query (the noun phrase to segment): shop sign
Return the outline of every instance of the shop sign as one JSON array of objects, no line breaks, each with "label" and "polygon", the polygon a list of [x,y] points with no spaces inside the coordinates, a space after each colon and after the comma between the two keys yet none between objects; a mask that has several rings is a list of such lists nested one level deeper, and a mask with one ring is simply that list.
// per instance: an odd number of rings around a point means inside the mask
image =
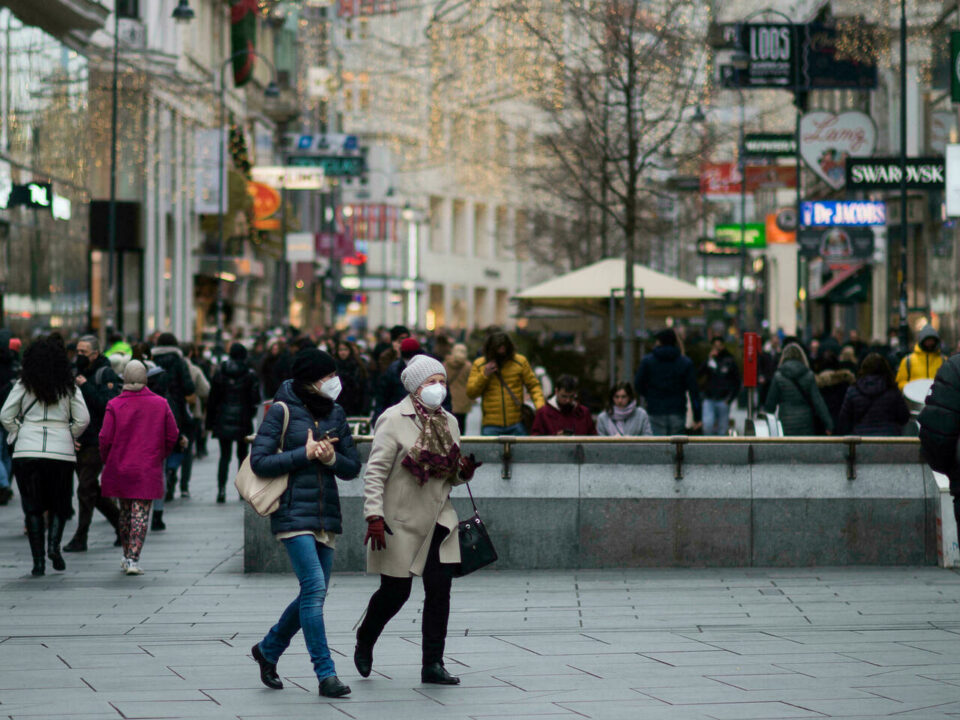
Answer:
[{"label": "shop sign", "polygon": [[813,201],[801,203],[801,225],[805,227],[858,226],[874,226],[887,224],[886,204],[881,201]]},{"label": "shop sign", "polygon": [[288,263],[311,263],[315,260],[316,254],[316,246],[314,234],[309,232],[286,233],[286,259]]},{"label": "shop sign", "polygon": [[869,90],[878,86],[877,49],[880,39],[877,29],[868,25],[863,17],[850,17],[837,21],[837,26],[833,27],[820,24],[809,24],[804,26],[801,56],[801,84],[806,90],[821,89],[848,89]]},{"label": "shop sign", "polygon": [[52,214],[54,218],[65,221],[69,221],[72,216],[72,206],[71,202],[68,198],[54,194],[52,206]]},{"label": "shop sign", "polygon": [[947,144],[946,149],[946,169],[945,178],[946,182],[945,195],[945,209],[947,217],[960,217],[960,144]]},{"label": "shop sign", "polygon": [[794,134],[774,134],[758,133],[756,134],[747,134],[744,139],[744,154],[748,156],[761,157],[790,157],[796,155],[796,138]]},{"label": "shop sign", "polygon": [[323,168],[319,167],[262,166],[254,166],[251,171],[253,180],[277,188],[295,190],[324,190],[328,189]]},{"label": "shop sign", "polygon": [[803,228],[799,234],[799,248],[800,254],[806,257],[818,257],[829,263],[843,260],[856,259],[871,259],[874,251],[874,233],[872,229],[866,228],[832,227],[833,228]]},{"label": "shop sign", "polygon": [[951,88],[951,100],[955,103],[960,103],[960,31],[952,31],[950,35],[950,55],[951,61],[950,66]]},{"label": "shop sign", "polygon": [[702,237],[697,240],[697,251],[700,256],[734,256],[739,255],[740,251],[739,247],[722,245],[713,239],[706,237]]},{"label": "shop sign", "polygon": [[871,118],[862,112],[852,111],[839,114],[823,111],[815,111],[805,114],[801,119],[800,131],[801,141],[801,155],[805,163],[821,178],[834,189],[844,188],[846,177],[845,169],[847,157],[869,157],[875,149],[877,136],[876,126]]},{"label": "shop sign", "polygon": [[51,210],[53,201],[52,183],[31,182],[24,184],[12,184],[8,202],[8,207],[24,206],[38,209]]},{"label": "shop sign", "polygon": [[748,87],[768,88],[785,87],[791,88],[795,85],[796,71],[796,35],[793,24],[768,24],[745,24],[741,29],[741,41],[749,58],[749,65],[745,72],[740,76],[741,86]]},{"label": "shop sign", "polygon": [[761,249],[766,247],[765,223],[747,223],[742,226],[738,223],[716,225],[714,231],[714,237],[717,244],[723,246],[744,247],[750,249]]},{"label": "shop sign", "polygon": [[[740,170],[737,163],[706,163],[701,166],[700,186],[701,194],[710,197],[729,197],[741,194]],[[744,169],[746,180],[746,192],[752,192],[763,189],[796,188],[796,167],[791,165],[747,165]]]},{"label": "shop sign", "polygon": [[270,217],[276,213],[279,209],[281,204],[281,198],[279,192],[268,185],[258,182],[248,182],[247,186],[248,192],[253,201],[253,215],[255,221],[260,221]]},{"label": "shop sign", "polygon": [[[847,190],[900,189],[901,171],[900,159],[895,157],[851,159],[846,162],[846,180]],[[927,190],[942,190],[945,183],[945,163],[943,158],[906,158],[906,185],[908,189]]]}]

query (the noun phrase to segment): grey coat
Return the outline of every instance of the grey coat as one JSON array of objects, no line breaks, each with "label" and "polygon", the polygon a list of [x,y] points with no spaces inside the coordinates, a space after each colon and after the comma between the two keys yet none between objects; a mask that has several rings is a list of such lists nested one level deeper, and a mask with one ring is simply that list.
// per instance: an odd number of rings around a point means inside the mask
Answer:
[{"label": "grey coat", "polygon": [[653,434],[648,415],[644,409],[638,407],[632,415],[623,422],[624,430],[621,434],[609,412],[605,411],[600,414],[597,421],[597,435],[602,436],[622,436],[626,437],[649,436]]},{"label": "grey coat", "polygon": [[816,433],[814,418],[816,414],[827,430],[833,430],[833,421],[829,411],[817,387],[815,375],[801,360],[785,360],[774,376],[765,404],[766,411],[771,414],[779,408],[779,416],[785,436],[810,436]]}]

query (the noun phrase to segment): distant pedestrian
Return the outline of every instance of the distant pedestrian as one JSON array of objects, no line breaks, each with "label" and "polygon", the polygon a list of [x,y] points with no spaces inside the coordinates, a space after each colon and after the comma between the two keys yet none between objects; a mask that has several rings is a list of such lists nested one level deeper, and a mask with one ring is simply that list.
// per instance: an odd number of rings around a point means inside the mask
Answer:
[{"label": "distant pedestrian", "polygon": [[365,415],[368,408],[367,385],[367,375],[366,368],[361,360],[359,352],[354,344],[345,340],[337,342],[335,359],[338,376],[342,385],[342,391],[338,399],[338,403],[344,410],[348,417],[360,417]]},{"label": "distant pedestrian", "polygon": [[597,434],[601,436],[624,437],[650,436],[653,434],[649,418],[645,410],[638,406],[637,399],[632,384],[628,382],[619,382],[611,389],[608,406],[600,415],[597,421]]},{"label": "distant pedestrian", "polygon": [[[184,452],[190,452],[190,435],[193,419],[188,407],[196,390],[189,368],[178,345],[176,338],[172,333],[166,332],[158,336],[156,346],[151,349],[151,356],[156,365],[164,370],[166,395],[181,435]],[[177,482],[177,469],[168,463],[166,474],[166,488],[165,500],[173,500]],[[180,478],[181,495],[189,498],[189,485]]]},{"label": "distant pedestrian", "polygon": [[645,398],[654,435],[665,436],[685,434],[686,428],[686,415],[688,398],[693,411],[695,429],[702,427],[701,402],[694,364],[680,349],[675,331],[669,328],[659,332],[656,337],[656,344],[652,352],[644,357],[636,373],[635,386],[637,393]]},{"label": "distant pedestrian", "polygon": [[267,342],[265,355],[260,366],[260,374],[264,397],[269,400],[273,398],[282,383],[291,376],[292,357],[287,349],[284,339],[279,337],[274,337]]},{"label": "distant pedestrian", "polygon": [[99,340],[95,335],[85,335],[77,343],[77,356],[75,362],[77,372],[76,383],[81,391],[90,416],[90,423],[79,439],[79,448],[77,452],[77,496],[79,509],[77,527],[72,538],[63,548],[63,552],[83,552],[87,550],[88,534],[95,509],[101,513],[112,526],[119,542],[119,523],[120,513],[115,504],[101,494],[100,475],[103,465],[99,448],[98,436],[102,426],[108,402],[119,394],[121,382],[107,358],[101,354]]},{"label": "distant pedestrian", "polygon": [[388,621],[400,611],[410,594],[414,576],[422,576],[425,596],[421,620],[422,640],[421,682],[454,686],[461,681],[444,669],[443,660],[449,613],[453,566],[459,563],[458,518],[449,497],[452,487],[470,479],[477,465],[472,457],[461,457],[459,430],[454,416],[442,409],[447,379],[443,365],[431,357],[414,358],[401,377],[409,396],[383,414],[377,424],[364,479],[364,516],[367,522],[367,573],[380,575],[380,587],[371,598],[358,632],[354,660],[358,672],[365,678],[371,673],[374,647]]},{"label": "distant pedestrian", "polygon": [[861,366],[858,381],[848,389],[839,414],[838,433],[862,436],[901,436],[905,425],[910,419],[910,413],[904,397],[897,387],[892,371],[884,358],[876,353],[870,353],[864,360]]},{"label": "distant pedestrian", "polygon": [[909,382],[919,379],[934,379],[944,360],[941,350],[941,341],[939,335],[932,325],[927,325],[919,332],[916,345],[913,352],[903,357],[900,363],[896,378],[899,389],[903,390]]},{"label": "distant pedestrian", "polygon": [[[181,350],[195,388],[192,398],[188,398],[188,408],[190,416],[190,425],[185,430],[189,438],[188,451],[185,452],[181,466],[181,488],[190,488],[189,484],[192,478],[192,471],[193,459],[195,455],[199,456],[198,449],[206,431],[204,426],[205,408],[210,392],[210,384],[203,370],[195,361],[201,360],[196,347],[193,343],[182,343]],[[181,497],[189,497],[189,490],[185,493],[181,490]]]},{"label": "distant pedestrian", "polygon": [[[350,688],[339,680],[327,641],[323,613],[324,602],[328,591],[337,535],[342,534],[342,519],[336,478],[349,480],[358,476],[361,464],[344,411],[336,402],[341,389],[334,360],[329,354],[314,348],[302,351],[295,357],[292,369],[293,378],[284,382],[276,393],[275,400],[259,429],[251,451],[252,470],[262,477],[276,477],[288,473],[288,485],[277,510],[270,516],[271,531],[283,543],[299,583],[300,591],[265,637],[251,648],[253,657],[260,667],[261,682],[274,690],[284,687],[275,667],[295,634],[302,629],[305,643],[318,679],[320,695],[339,698],[350,693]],[[284,433],[284,408],[276,403],[284,403],[289,414]]]},{"label": "distant pedestrian", "polygon": [[60,546],[66,522],[72,514],[72,480],[76,462],[76,442],[91,421],[80,389],[76,385],[62,340],[49,336],[33,342],[25,351],[21,376],[14,385],[0,411],[0,421],[13,443],[13,472],[18,485],[33,562],[32,575],[39,576],[45,573],[44,545],[45,527],[44,514],[50,514],[47,526],[47,555],[56,571],[66,568]]},{"label": "distant pedestrian", "polygon": [[142,575],[139,561],[147,530],[152,502],[161,499],[165,492],[164,470],[166,458],[175,448],[179,438],[179,432],[168,402],[147,389],[147,369],[141,361],[130,361],[125,368],[121,394],[108,402],[99,437],[99,450],[104,464],[102,486],[104,496],[120,499],[119,523],[122,551],[121,570],[128,575]]},{"label": "distant pedestrian", "polygon": [[833,422],[828,409],[816,385],[816,379],[810,367],[803,349],[797,343],[790,343],[784,348],[778,369],[774,376],[770,391],[767,397],[765,408],[768,413],[777,412],[785,436],[809,436],[818,435],[816,422],[821,422],[826,434],[833,434]]},{"label": "distant pedestrian", "polygon": [[[0,330],[0,407],[5,402],[18,378],[20,373],[20,365],[17,352],[11,347],[13,339],[9,330]],[[13,481],[12,462],[5,429],[0,426],[0,506],[6,505],[14,495],[11,486]]]},{"label": "distant pedestrian", "polygon": [[703,394],[703,409],[704,435],[726,436],[729,432],[729,420],[731,404],[738,398],[741,387],[741,374],[735,358],[727,349],[723,338],[717,335],[711,342],[711,348],[708,358],[701,366],[698,375],[704,379]]},{"label": "distant pedestrian", "polygon": [[817,386],[834,422],[834,428],[838,425],[840,411],[848,390],[857,380],[856,372],[844,366],[833,351],[828,350],[823,354],[820,371],[816,376]]},{"label": "distant pedestrian", "polygon": [[466,434],[466,419],[475,402],[467,393],[467,385],[472,366],[468,358],[467,346],[461,343],[455,343],[443,362],[448,378],[448,388],[452,402],[452,413],[457,420],[461,435]]},{"label": "distant pedestrian", "polygon": [[408,337],[399,342],[399,358],[391,363],[379,377],[374,412],[372,419],[374,423],[385,410],[401,402],[407,395],[400,378],[403,371],[414,357],[423,354],[419,341],[412,337]]},{"label": "distant pedestrian", "polygon": [[208,403],[206,423],[212,435],[219,440],[220,448],[217,482],[217,503],[226,503],[226,488],[229,472],[232,450],[235,443],[238,467],[248,455],[246,436],[253,434],[253,422],[260,404],[260,386],[256,373],[247,362],[247,349],[240,343],[235,342],[230,347],[228,359],[218,368],[213,377]]},{"label": "distant pedestrian", "polygon": [[571,375],[563,375],[557,379],[555,394],[536,413],[531,434],[535,436],[589,436],[596,435],[597,431],[589,409],[579,402],[579,381]]},{"label": "distant pedestrian", "polygon": [[542,408],[545,403],[540,383],[526,357],[516,352],[514,344],[506,332],[496,331],[488,336],[485,342],[483,356],[474,361],[467,385],[467,394],[471,399],[482,398],[482,409],[481,434],[485,436],[525,436],[528,432],[523,420],[524,390],[528,393],[536,410]]}]

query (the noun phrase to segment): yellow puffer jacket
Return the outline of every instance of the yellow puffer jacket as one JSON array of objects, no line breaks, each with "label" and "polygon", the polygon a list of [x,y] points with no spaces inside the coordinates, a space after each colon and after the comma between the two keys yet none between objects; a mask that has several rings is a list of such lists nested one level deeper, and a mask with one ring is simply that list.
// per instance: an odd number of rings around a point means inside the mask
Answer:
[{"label": "yellow puffer jacket", "polygon": [[506,388],[511,389],[518,400],[523,401],[523,392],[525,387],[537,409],[541,408],[545,403],[540,384],[527,359],[518,353],[505,363],[499,375],[495,374],[488,377],[484,375],[483,368],[487,361],[483,356],[474,361],[467,383],[467,395],[473,399],[482,397],[482,425],[506,427],[519,423],[522,418],[521,410],[514,401]]},{"label": "yellow puffer jacket", "polygon": [[943,356],[938,348],[935,352],[925,352],[918,343],[912,353],[902,359],[896,377],[897,384],[901,390],[911,381],[922,379],[934,379],[943,362]]}]

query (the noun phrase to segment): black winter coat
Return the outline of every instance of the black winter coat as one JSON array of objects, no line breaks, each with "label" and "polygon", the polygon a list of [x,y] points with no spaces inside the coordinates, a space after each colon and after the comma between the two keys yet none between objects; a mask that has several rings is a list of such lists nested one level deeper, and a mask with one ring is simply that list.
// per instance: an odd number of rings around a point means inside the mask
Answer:
[{"label": "black winter coat", "polygon": [[122,381],[113,370],[108,358],[101,354],[84,372],[86,382],[79,387],[90,415],[90,423],[78,440],[83,447],[99,446],[99,434],[103,424],[107,402],[120,394],[122,387]]},{"label": "black winter coat", "polygon": [[366,376],[359,364],[350,357],[345,361],[339,358],[335,359],[337,374],[341,381],[342,391],[337,401],[349,417],[362,416],[366,408]]},{"label": "black winter coat", "polygon": [[642,360],[635,378],[635,390],[646,399],[648,415],[686,415],[687,403],[687,395],[689,394],[695,421],[701,421],[701,403],[694,364],[689,358],[683,355],[677,347],[664,345],[656,348]]},{"label": "black winter coat", "polygon": [[919,435],[925,459],[934,470],[947,474],[950,480],[951,492],[960,492],[960,463],[957,456],[958,444],[960,437],[960,353],[946,360],[936,374],[932,388],[926,399],[924,408],[919,415],[920,430]]},{"label": "black winter coat", "polygon": [[[324,420],[316,421],[293,391],[292,381],[288,380],[281,385],[274,399],[288,405],[290,417],[282,452],[277,453],[283,426],[283,409],[278,404],[271,407],[259,429],[250,454],[252,470],[261,477],[276,477],[289,472],[288,489],[281,498],[279,508],[271,516],[271,529],[273,533],[307,530],[313,531],[324,530],[338,534],[342,534],[342,518],[336,478],[347,480],[356,478],[360,472],[361,462],[342,408],[335,404],[332,413]],[[305,446],[309,430],[317,439],[329,430],[332,436],[338,438],[336,445],[336,462],[331,466],[327,466],[316,460],[307,460]]]},{"label": "black winter coat", "polygon": [[165,371],[164,384],[167,398],[173,412],[178,427],[182,434],[188,433],[192,423],[192,417],[187,406],[186,397],[194,394],[196,390],[185,361],[179,348],[171,346],[159,346],[152,349],[151,357],[154,362]]},{"label": "black winter coat", "polygon": [[241,440],[252,432],[254,419],[260,402],[259,379],[248,363],[230,358],[219,368],[212,379],[207,409],[207,427],[215,437],[222,439]]},{"label": "black winter coat", "polygon": [[848,369],[824,370],[816,375],[816,384],[833,420],[834,428],[838,427],[840,412],[849,389],[856,381],[856,375]]},{"label": "black winter coat", "polygon": [[897,387],[888,387],[882,377],[875,375],[868,375],[861,378],[847,390],[839,415],[838,432],[842,434],[851,434],[861,436],[899,436],[903,434],[903,427],[911,418],[905,399]]},{"label": "black winter coat", "polygon": [[716,358],[708,358],[701,366],[698,374],[705,379],[703,394],[707,399],[732,403],[740,393],[741,381],[740,371],[736,361],[731,353],[725,349],[720,352]]}]

